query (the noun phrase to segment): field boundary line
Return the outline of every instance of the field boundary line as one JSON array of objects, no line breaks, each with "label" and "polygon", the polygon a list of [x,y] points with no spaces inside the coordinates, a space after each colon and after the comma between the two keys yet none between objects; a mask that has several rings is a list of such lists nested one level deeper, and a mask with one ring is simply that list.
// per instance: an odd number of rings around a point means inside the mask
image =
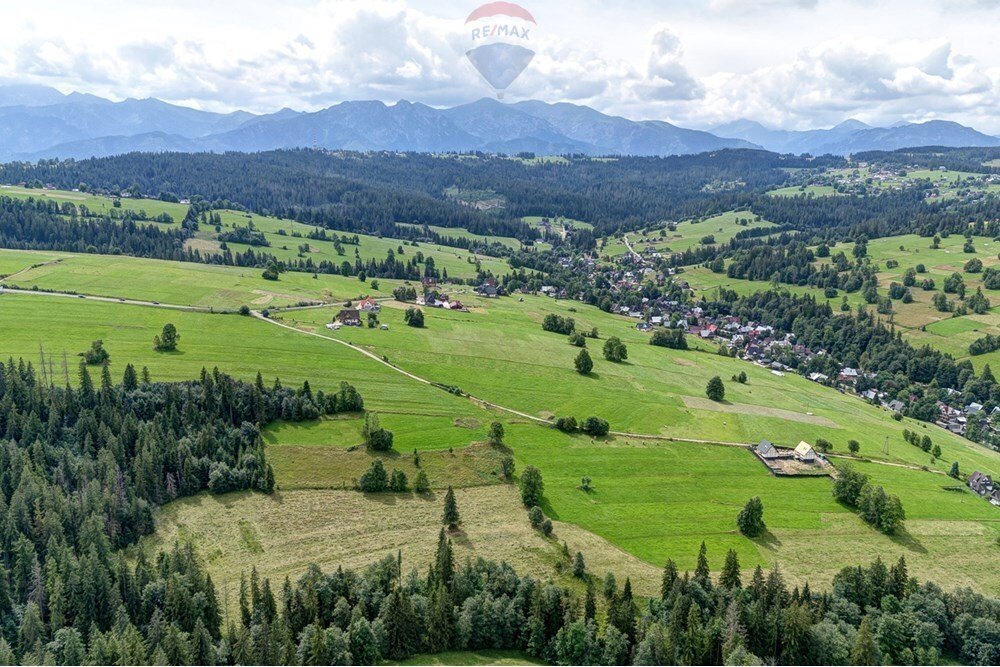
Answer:
[{"label": "field boundary line", "polygon": [[89,294],[39,290],[31,290],[0,285],[0,294],[7,293],[24,295],[47,296],[62,298],[75,298],[108,303],[114,303],[195,312],[200,312],[218,314],[230,314],[236,311],[215,310],[209,307],[174,304],[125,298],[91,295]]}]

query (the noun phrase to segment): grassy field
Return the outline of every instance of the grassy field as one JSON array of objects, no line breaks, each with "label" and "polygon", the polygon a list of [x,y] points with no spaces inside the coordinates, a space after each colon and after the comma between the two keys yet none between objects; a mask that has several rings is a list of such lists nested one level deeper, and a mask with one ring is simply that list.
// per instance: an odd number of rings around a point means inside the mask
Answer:
[{"label": "grassy field", "polygon": [[19,251],[0,249],[0,276],[6,277],[9,276],[18,276],[36,264],[42,264],[56,259],[59,255],[58,253],[44,252],[35,252]]},{"label": "grassy field", "polygon": [[[383,238],[359,234],[360,244],[356,245],[343,244],[344,254],[339,255],[332,241],[312,240],[306,236],[316,228],[298,222],[225,210],[221,214],[223,231],[246,226],[252,221],[255,227],[262,232],[271,245],[265,248],[254,248],[269,253],[281,260],[296,260],[310,258],[317,264],[325,259],[339,265],[346,260],[353,264],[356,258],[383,260],[391,249],[399,261],[407,261],[410,256],[420,252],[426,257],[432,257],[438,270],[446,270],[449,276],[464,278],[476,276],[476,261],[485,269],[504,274],[508,268],[505,260],[471,253],[464,249],[420,242],[417,246],[403,244],[399,239]],[[214,243],[214,232],[203,230],[199,231],[199,236],[209,244]],[[227,244],[234,251],[245,252],[251,246],[235,243]],[[301,244],[309,244],[309,251],[301,254],[298,249]],[[399,247],[403,247],[403,255],[399,254]],[[211,250],[210,244],[204,249]]]},{"label": "grassy field", "polygon": [[[774,226],[770,222],[758,219],[753,213],[731,211],[699,221],[694,220],[678,223],[675,231],[665,230],[644,230],[628,235],[635,251],[641,252],[647,248],[663,253],[682,252],[701,244],[704,237],[712,235],[715,244],[730,241],[739,231]],[[600,249],[600,254],[611,258],[627,253],[628,249],[623,240],[619,238],[610,238],[605,246]],[[742,219],[747,221],[747,225],[740,225],[737,221]]]},{"label": "grassy field", "polygon": [[[263,233],[271,246],[253,248],[255,252],[266,252],[284,261],[311,258],[316,265],[325,260],[339,264],[346,260],[353,264],[356,258],[383,260],[391,248],[402,262],[419,251],[426,257],[433,257],[437,270],[447,270],[449,276],[463,278],[476,276],[476,262],[486,269],[499,273],[506,272],[507,266],[505,260],[474,254],[464,249],[432,244],[404,245],[397,239],[387,239],[361,234],[358,245],[343,244],[344,255],[339,254],[332,241],[312,240],[306,236],[316,228],[302,223],[244,212],[220,210],[215,212],[222,218],[220,227],[223,232],[251,224]],[[70,202],[78,206],[86,206],[90,211],[104,214],[114,209],[111,198],[70,191],[29,189],[12,186],[1,186],[0,195],[24,199],[31,198]],[[122,199],[120,211],[143,211],[151,218],[167,212],[174,220],[173,224],[151,223],[166,227],[178,227],[188,212],[189,205],[145,199]],[[194,239],[189,242],[189,247],[208,254],[220,252],[220,245],[214,227],[202,224]],[[456,236],[471,235],[465,230],[440,228],[440,233]],[[234,252],[246,252],[252,246],[229,242],[228,247]],[[299,245],[308,244],[309,251],[300,254]],[[500,242],[517,244],[516,239],[507,239]],[[400,257],[398,251],[401,246],[405,253]]]},{"label": "grassy field", "polygon": [[[260,370],[269,383],[275,376],[290,385],[309,380],[314,389],[336,389],[341,381],[352,382],[362,394],[368,408],[392,414],[410,415],[412,419],[435,418],[488,420],[491,415],[467,401],[440,390],[405,378],[386,366],[380,365],[345,347],[269,325],[249,317],[166,310],[150,307],[43,296],[4,294],[0,296],[0,333],[4,356],[23,357],[38,363],[40,345],[54,363],[57,382],[63,382],[63,354],[67,354],[70,377],[75,379],[78,356],[96,339],[102,339],[111,356],[111,371],[116,380],[120,378],[126,362],[149,367],[153,380],[182,380],[196,378],[203,367],[219,369],[250,381]],[[174,322],[182,338],[176,353],[154,352],[151,341],[167,322]],[[424,446],[419,427],[414,426],[412,443],[401,433],[399,447],[402,452]],[[462,426],[453,427],[465,435],[470,431]]]},{"label": "grassy field", "polygon": [[[902,498],[909,515],[908,534],[894,540],[881,536],[831,499],[829,479],[778,479],[742,448],[621,436],[593,441],[481,408],[469,401],[405,377],[343,345],[234,315],[163,311],[155,308],[42,296],[0,295],[0,334],[5,353],[37,360],[40,343],[54,360],[59,381],[64,350],[71,368],[92,339],[102,338],[112,355],[112,374],[118,378],[126,360],[149,367],[155,379],[188,379],[212,365],[249,380],[259,370],[290,385],[308,378],[315,390],[351,380],[396,436],[398,455],[387,462],[414,477],[412,451],[417,448],[435,489],[451,483],[470,487],[465,493],[514,493],[497,478],[497,459],[480,442],[491,419],[504,419],[518,471],[530,464],[540,467],[546,483],[544,510],[557,521],[557,533],[595,565],[615,563],[655,590],[658,569],[669,556],[691,569],[701,540],[708,544],[712,567],[719,568],[726,549],[736,548],[745,566],[780,562],[790,578],[825,584],[844,563],[859,561],[859,554],[907,555],[914,573],[941,573],[943,583],[998,590],[994,573],[981,573],[983,554],[994,548],[998,527],[995,509],[967,493],[940,489],[953,481],[943,475],[878,465],[866,471]],[[595,414],[610,419],[613,428],[676,437],[749,442],[765,437],[784,445],[825,436],[842,452],[848,438],[859,438],[864,453],[876,458],[887,435],[892,443],[887,459],[945,469],[956,459],[964,470],[1000,471],[997,455],[933,427],[928,431],[946,453],[938,463],[902,441],[901,429],[922,427],[914,422],[895,423],[885,412],[790,374],[780,378],[746,363],[703,352],[654,349],[630,322],[581,305],[542,298],[484,300],[469,296],[470,313],[425,309],[427,327],[419,330],[403,326],[401,308],[386,306],[380,317],[391,329],[353,329],[327,334],[361,346],[429,379],[459,386],[479,397],[542,416]],[[163,513],[158,544],[186,535],[212,535],[198,540],[232,587],[232,572],[252,562],[244,551],[226,552],[215,543],[260,542],[262,567],[277,575],[297,571],[307,562],[358,564],[406,542],[387,522],[409,520],[401,507],[413,507],[431,550],[441,507],[418,497],[367,497],[345,490],[370,462],[368,453],[349,449],[359,441],[359,421],[347,418],[270,428],[265,434],[281,493],[275,498],[249,495],[221,498],[201,497],[168,506]],[[576,350],[561,336],[541,331],[540,320],[548,311],[573,316],[585,327],[598,326],[603,337],[618,335],[629,345],[629,362],[613,365],[599,357],[600,341],[590,343],[596,373],[584,378],[571,369]],[[532,562],[523,552],[534,538],[514,497],[509,503],[460,501],[460,506],[495,511],[509,524],[495,532],[520,550],[509,557],[525,568]],[[753,494],[763,497],[770,533],[756,542],[735,533],[735,513]],[[748,385],[727,384],[727,404],[704,405],[704,379],[715,374],[728,378],[742,369],[749,373]],[[167,320],[176,324],[182,336],[177,354],[154,353],[150,341]],[[334,310],[317,309],[286,314],[287,322],[320,331]],[[333,536],[346,525],[368,525],[369,540]],[[553,571],[549,543],[543,541],[536,571]],[[578,490],[581,476],[593,478],[593,493]],[[371,513],[343,504],[356,500],[381,511]],[[484,554],[503,555],[497,546],[482,541]]]},{"label": "grassy field", "polygon": [[[704,352],[669,350],[648,345],[648,335],[636,331],[629,321],[575,303],[528,296],[522,304],[512,299],[487,300],[469,297],[472,313],[425,309],[426,328],[414,329],[403,325],[401,308],[384,307],[379,318],[390,326],[389,331],[358,329],[328,334],[350,340],[429,380],[459,387],[481,398],[541,417],[597,415],[609,420],[614,430],[674,437],[753,443],[763,438],[793,445],[804,439],[826,438],[842,451],[849,439],[859,439],[863,453],[878,457],[885,438],[902,443],[903,428],[922,428],[917,422],[893,422],[886,412],[791,374],[779,378],[766,370],[741,361]],[[597,326],[602,337],[619,336],[629,347],[628,363],[610,364],[600,356],[601,340],[589,343],[595,366],[592,376],[581,376],[572,369],[577,350],[562,336],[542,331],[540,322],[548,311],[575,318],[585,330]],[[920,450],[901,446],[892,450],[892,460],[947,470],[952,460],[959,459],[964,469],[973,465],[1000,470],[1000,456],[934,427],[930,433],[944,451],[943,459],[933,463]],[[705,379],[717,374],[725,380],[744,370],[750,379],[747,385],[727,383],[727,404],[704,405]],[[288,314],[288,322],[314,332],[332,317],[333,310],[324,308]]]},{"label": "grassy field", "polygon": [[[47,200],[72,203],[78,207],[85,206],[93,213],[108,214],[115,209],[113,198],[94,195],[88,193],[59,190],[49,190],[26,188],[10,185],[0,185],[0,196],[9,196],[13,198]],[[185,204],[166,202],[157,200],[124,198],[120,200],[121,205],[117,210],[122,211],[145,212],[149,218],[153,218],[165,213],[173,217],[174,225],[178,226],[187,214],[189,206]]]},{"label": "grassy field", "polygon": [[27,251],[0,250],[0,274],[12,274],[0,283],[30,289],[37,287],[41,290],[74,292],[99,296],[107,296],[222,309],[236,309],[245,304],[257,309],[293,305],[305,301],[339,302],[358,299],[364,296],[382,297],[390,295],[393,287],[400,282],[380,280],[378,289],[372,288],[371,281],[362,282],[356,277],[288,272],[281,274],[278,281],[264,280],[259,269],[156,260],[130,257]]},{"label": "grassy field", "polygon": [[839,195],[833,186],[825,185],[803,185],[801,186],[789,186],[772,190],[767,193],[772,196],[791,197],[799,196],[803,195],[808,196],[834,196]]},{"label": "grassy field", "polygon": [[[401,553],[404,570],[423,569],[432,561],[441,524],[443,494],[363,494],[353,491],[307,490],[277,492],[271,496],[247,492],[214,496],[203,494],[171,503],[157,513],[157,532],[138,545],[152,553],[177,541],[192,540],[206,562],[215,583],[223,589],[229,610],[237,603],[240,574],[254,565],[277,586],[285,576],[296,578],[313,562],[328,570],[341,566],[362,569],[377,559]],[[659,570],[572,526],[557,524],[553,539],[547,539],[531,528],[516,489],[508,484],[455,490],[462,521],[460,532],[452,537],[457,562],[480,557],[511,562],[522,572],[546,578],[557,575],[566,583],[573,584],[561,548],[562,541],[586,554],[591,571],[601,575],[608,570],[633,575],[637,592],[650,596],[658,590]]]},{"label": "grassy field", "polygon": [[[499,243],[517,251],[522,245],[518,239],[510,237],[494,236],[488,236],[474,233],[462,228],[453,228],[430,225],[427,225],[428,229],[435,233],[448,237],[466,239],[490,243]],[[406,227],[423,229],[424,226],[410,223],[396,223],[402,227]]]}]

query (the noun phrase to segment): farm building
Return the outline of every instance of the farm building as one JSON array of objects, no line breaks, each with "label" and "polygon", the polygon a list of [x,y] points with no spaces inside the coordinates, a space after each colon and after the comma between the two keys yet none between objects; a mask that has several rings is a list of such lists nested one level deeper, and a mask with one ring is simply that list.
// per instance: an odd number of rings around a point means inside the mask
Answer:
[{"label": "farm building", "polygon": [[756,448],[758,455],[765,459],[774,459],[780,457],[781,455],[771,442],[765,439],[758,444]]},{"label": "farm building", "polygon": [[796,459],[804,462],[811,463],[815,461],[817,457],[815,450],[807,443],[802,440],[794,450],[794,455]]},{"label": "farm building", "polygon": [[358,309],[343,309],[337,314],[336,319],[337,322],[344,326],[361,326],[360,315]]}]

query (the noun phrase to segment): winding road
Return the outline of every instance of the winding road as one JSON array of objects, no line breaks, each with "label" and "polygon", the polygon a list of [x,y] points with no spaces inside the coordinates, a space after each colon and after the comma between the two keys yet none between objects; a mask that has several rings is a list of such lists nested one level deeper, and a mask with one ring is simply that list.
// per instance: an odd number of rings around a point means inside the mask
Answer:
[{"label": "winding road", "polygon": [[[154,301],[77,294],[73,293],[29,290],[5,287],[0,283],[0,297],[6,293],[22,295],[85,299],[91,301],[168,309],[182,311],[233,315],[234,311],[221,311],[206,307],[165,303]],[[323,339],[351,349],[382,365],[412,380],[428,386],[440,387],[437,383],[401,368],[370,351],[348,342],[316,332],[307,331],[265,316],[261,311],[251,310],[251,316],[258,320],[299,334]],[[751,446],[751,443],[675,437],[658,434],[649,434],[619,431],[609,431],[609,435],[640,440],[686,443],[745,448]],[[513,408],[488,401],[463,392],[462,396],[481,407],[494,409],[549,427],[553,426],[552,421]],[[869,459],[840,454],[828,454],[829,457],[868,462],[894,467],[923,471],[945,476],[944,471],[932,470],[919,466],[877,459]],[[279,311],[298,310],[323,307],[332,304],[317,304],[308,306],[284,308]]]}]

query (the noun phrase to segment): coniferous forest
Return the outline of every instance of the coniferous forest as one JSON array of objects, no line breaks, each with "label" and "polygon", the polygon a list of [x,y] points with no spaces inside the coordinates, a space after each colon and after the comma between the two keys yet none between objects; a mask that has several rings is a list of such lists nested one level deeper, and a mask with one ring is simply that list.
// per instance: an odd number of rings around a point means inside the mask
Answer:
[{"label": "coniferous forest", "polygon": [[274,475],[265,458],[259,429],[278,418],[292,421],[363,409],[363,398],[346,382],[333,394],[301,388],[240,382],[216,370],[189,382],[159,383],[129,364],[117,383],[105,363],[95,372],[81,361],[78,389],[56,386],[51,371],[12,359],[0,368],[0,535],[0,662],[7,664],[372,664],[452,649],[512,649],[558,664],[930,664],[949,659],[986,666],[1000,661],[1000,601],[965,590],[948,593],[908,576],[905,560],[842,569],[827,593],[786,585],[779,568],[742,570],[735,552],[728,553],[719,577],[712,579],[704,546],[694,572],[679,572],[671,560],[664,569],[660,595],[648,600],[634,596],[629,578],[591,574],[578,554],[573,570],[580,583],[572,587],[517,574],[508,564],[483,560],[456,562],[449,533],[439,532],[435,562],[423,573],[391,554],[361,572],[309,570],[295,581],[270,582],[251,570],[241,580],[238,615],[227,615],[211,577],[189,543],[163,553],[128,558],[122,550],[153,530],[153,508],[172,499],[205,491],[274,491]]}]

